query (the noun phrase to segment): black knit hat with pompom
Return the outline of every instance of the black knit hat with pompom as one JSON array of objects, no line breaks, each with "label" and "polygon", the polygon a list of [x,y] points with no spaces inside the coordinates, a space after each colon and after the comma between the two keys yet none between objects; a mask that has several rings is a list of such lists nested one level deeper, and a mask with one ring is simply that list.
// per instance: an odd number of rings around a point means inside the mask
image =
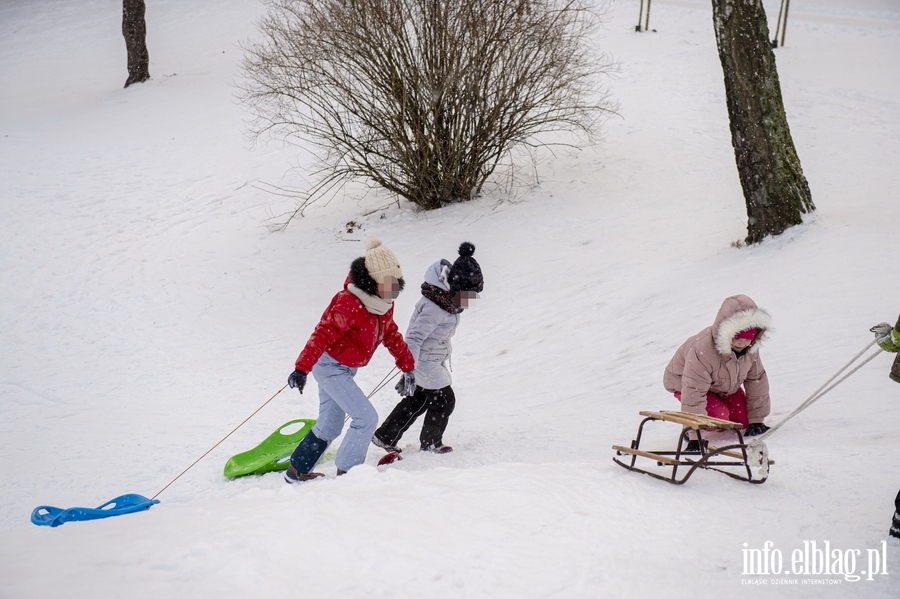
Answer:
[{"label": "black knit hat with pompom", "polygon": [[470,242],[463,242],[458,249],[459,257],[453,264],[450,270],[448,283],[451,291],[455,292],[460,291],[469,291],[482,292],[483,288],[483,276],[479,265],[473,257],[475,246]]}]

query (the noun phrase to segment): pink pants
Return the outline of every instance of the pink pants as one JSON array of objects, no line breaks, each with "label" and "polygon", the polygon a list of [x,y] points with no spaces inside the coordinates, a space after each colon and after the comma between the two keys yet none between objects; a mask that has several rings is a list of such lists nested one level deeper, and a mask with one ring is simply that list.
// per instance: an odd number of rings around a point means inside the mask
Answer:
[{"label": "pink pants", "polygon": [[[742,388],[738,388],[736,392],[724,398],[721,398],[713,392],[707,392],[707,404],[706,411],[708,416],[739,423],[745,428],[749,425],[747,413],[746,394]],[[681,393],[676,391],[675,395],[676,399],[681,400]]]}]

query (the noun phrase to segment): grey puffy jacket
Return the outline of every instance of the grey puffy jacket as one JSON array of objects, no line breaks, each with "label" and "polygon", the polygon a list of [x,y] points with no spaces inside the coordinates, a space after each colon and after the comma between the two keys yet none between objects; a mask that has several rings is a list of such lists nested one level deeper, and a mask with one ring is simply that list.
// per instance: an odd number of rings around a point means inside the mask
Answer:
[{"label": "grey puffy jacket", "polygon": [[[460,314],[452,314],[444,310],[426,297],[421,297],[415,307],[405,337],[406,342],[415,360],[415,383],[425,389],[438,389],[451,385],[452,380],[449,368],[449,363],[452,350],[451,339],[460,321]],[[425,282],[445,290],[450,290],[446,281],[450,265],[448,261],[442,260],[430,265],[425,274]]]}]

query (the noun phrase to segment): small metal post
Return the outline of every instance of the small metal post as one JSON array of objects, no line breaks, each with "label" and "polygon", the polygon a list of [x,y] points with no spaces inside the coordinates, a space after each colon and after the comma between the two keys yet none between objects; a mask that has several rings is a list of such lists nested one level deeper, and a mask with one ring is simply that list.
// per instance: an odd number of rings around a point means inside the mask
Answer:
[{"label": "small metal post", "polygon": [[651,0],[647,0],[647,8],[645,24],[644,30],[649,32],[649,24],[650,12]]},{"label": "small metal post", "polygon": [[785,0],[785,4],[784,15],[783,21],[781,29],[781,40],[780,45],[783,47],[785,43],[786,23],[787,23],[788,15],[790,0]]},{"label": "small metal post", "polygon": [[781,2],[778,15],[778,19],[776,25],[776,30],[775,35],[772,41],[773,48],[777,48],[779,44],[778,40],[781,27],[781,23],[785,0],[781,0]]},{"label": "small metal post", "polygon": [[643,16],[643,0],[640,0],[640,5],[638,23],[634,30],[637,32],[641,32],[641,23]]}]

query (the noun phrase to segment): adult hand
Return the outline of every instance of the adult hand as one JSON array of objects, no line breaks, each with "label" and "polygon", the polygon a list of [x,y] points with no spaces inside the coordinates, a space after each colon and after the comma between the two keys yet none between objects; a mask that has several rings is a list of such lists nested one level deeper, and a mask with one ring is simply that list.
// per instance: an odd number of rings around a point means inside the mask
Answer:
[{"label": "adult hand", "polygon": [[302,394],[304,388],[306,383],[307,378],[307,374],[299,370],[296,370],[288,376],[288,385],[292,388],[296,388]]},{"label": "adult hand", "polygon": [[743,436],[756,436],[764,433],[768,431],[770,427],[769,427],[763,423],[751,423],[747,428]]},{"label": "adult hand", "polygon": [[871,328],[870,331],[875,333],[876,341],[880,348],[886,351],[895,353],[900,351],[900,333],[888,323],[882,323]]},{"label": "adult hand", "polygon": [[415,393],[416,387],[414,374],[412,371],[404,373],[400,380],[395,387],[395,389],[402,397],[412,397]]}]

